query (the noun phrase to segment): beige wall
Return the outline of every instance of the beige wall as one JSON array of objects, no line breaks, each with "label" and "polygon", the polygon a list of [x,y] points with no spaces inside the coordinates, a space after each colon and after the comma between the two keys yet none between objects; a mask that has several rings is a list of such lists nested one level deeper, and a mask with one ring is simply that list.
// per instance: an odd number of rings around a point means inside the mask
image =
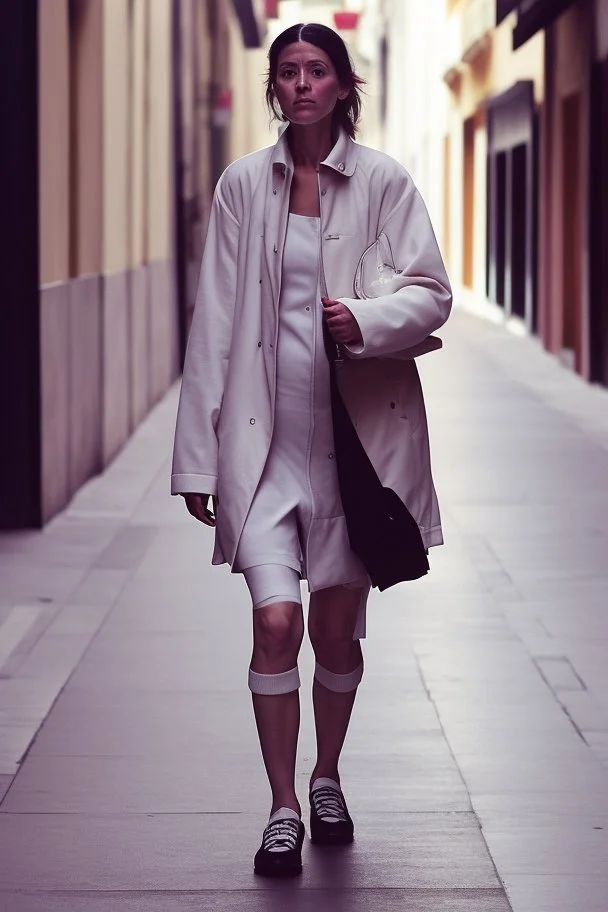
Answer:
[{"label": "beige wall", "polygon": [[[448,268],[457,292],[471,304],[483,308],[487,307],[485,286],[486,226],[486,168],[487,138],[482,106],[484,101],[505,91],[520,80],[532,80],[537,104],[543,103],[545,95],[544,60],[545,56],[545,35],[541,31],[517,50],[512,50],[512,35],[516,17],[511,15],[489,34],[485,47],[471,63],[460,67],[460,79],[454,85],[450,96],[449,133],[451,189],[449,204],[450,234],[451,241]],[[477,117],[474,141],[474,175],[469,191],[468,205],[472,207],[472,282],[464,289],[462,228],[464,215],[463,184],[463,143],[464,121],[473,116]],[[461,16],[465,3],[452,4],[454,17]]]},{"label": "beige wall", "polygon": [[473,65],[464,67],[456,103],[464,120],[474,114],[485,98],[502,93],[519,80],[532,80],[534,84],[534,93],[536,102],[541,103],[544,97],[544,32],[539,32],[519,49],[512,51],[512,38],[514,17],[510,16],[491,33],[487,51],[479,55]]},{"label": "beige wall", "polygon": [[72,93],[72,199],[71,274],[75,276],[94,274],[100,272],[102,241],[101,229],[102,185],[102,98],[103,94],[102,71],[102,48],[103,12],[102,0],[77,0],[73,34],[70,81]]},{"label": "beige wall", "polygon": [[103,225],[103,247],[102,268],[105,274],[126,270],[129,265],[129,122],[130,100],[129,92],[130,28],[128,3],[114,0],[104,0],[103,9],[103,198],[104,202]]},{"label": "beige wall", "polygon": [[131,70],[130,167],[130,205],[131,209],[130,230],[130,265],[135,268],[145,262],[147,257],[146,217],[147,185],[146,181],[148,148],[145,140],[147,99],[148,95],[146,80],[146,62],[148,50],[148,0],[132,0]]},{"label": "beige wall", "polygon": [[69,152],[69,52],[68,29],[68,0],[54,0],[53,4],[45,3],[39,4],[39,137],[41,153],[39,157],[40,201],[40,279],[42,286],[67,279],[69,270],[70,192]]},{"label": "beige wall", "polygon": [[173,219],[172,189],[173,185],[172,150],[173,143],[171,49],[171,0],[154,0],[154,4],[149,4],[149,67],[148,71],[149,89],[148,120],[148,167],[147,171],[148,217],[148,234],[147,255],[148,261],[169,259],[172,255]]},{"label": "beige wall", "polygon": [[245,50],[242,46],[242,39],[234,15],[229,16],[230,47],[230,72],[229,79],[232,90],[232,110],[228,138],[228,160],[232,161],[254,150],[270,144],[277,138],[277,122],[269,126],[270,117],[264,101],[265,85],[265,74],[267,67],[266,49]]}]

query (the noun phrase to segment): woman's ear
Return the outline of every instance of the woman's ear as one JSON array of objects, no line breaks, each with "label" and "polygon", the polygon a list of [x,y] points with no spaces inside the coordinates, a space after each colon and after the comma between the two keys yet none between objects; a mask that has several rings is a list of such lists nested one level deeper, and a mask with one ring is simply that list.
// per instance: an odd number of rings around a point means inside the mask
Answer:
[{"label": "woman's ear", "polygon": [[338,94],[339,101],[340,100],[344,100],[348,97],[350,90],[351,89],[342,89]]}]

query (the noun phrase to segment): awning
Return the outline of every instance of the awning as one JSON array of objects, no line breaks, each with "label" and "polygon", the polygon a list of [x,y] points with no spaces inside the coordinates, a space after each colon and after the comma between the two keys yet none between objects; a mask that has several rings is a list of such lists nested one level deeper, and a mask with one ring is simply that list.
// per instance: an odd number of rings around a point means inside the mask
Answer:
[{"label": "awning", "polygon": [[519,0],[496,0],[496,25],[500,24],[507,16],[517,8],[519,4]]},{"label": "awning", "polygon": [[518,9],[517,23],[513,32],[513,48],[517,49],[525,43],[539,31],[545,29],[573,4],[575,0],[521,0],[517,5]]},{"label": "awning", "polygon": [[243,39],[243,44],[245,48],[258,48],[262,46],[264,35],[264,25],[262,16],[257,12],[258,4],[255,0],[233,0],[233,5],[240,24],[241,31]]}]

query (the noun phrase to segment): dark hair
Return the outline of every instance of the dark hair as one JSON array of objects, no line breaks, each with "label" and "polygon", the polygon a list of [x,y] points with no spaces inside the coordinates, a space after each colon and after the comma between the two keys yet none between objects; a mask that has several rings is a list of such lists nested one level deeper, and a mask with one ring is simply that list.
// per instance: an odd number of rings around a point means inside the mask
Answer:
[{"label": "dark hair", "polygon": [[362,107],[360,87],[365,81],[355,74],[349,54],[343,39],[333,29],[317,23],[301,23],[284,30],[273,42],[268,53],[269,67],[266,80],[266,101],[272,115],[277,118],[284,119],[277,102],[274,87],[278,69],[278,62],[280,54],[288,45],[302,41],[307,42],[323,50],[332,62],[341,86],[350,90],[345,100],[338,99],[334,111],[334,124],[343,127],[351,138],[355,137]]}]

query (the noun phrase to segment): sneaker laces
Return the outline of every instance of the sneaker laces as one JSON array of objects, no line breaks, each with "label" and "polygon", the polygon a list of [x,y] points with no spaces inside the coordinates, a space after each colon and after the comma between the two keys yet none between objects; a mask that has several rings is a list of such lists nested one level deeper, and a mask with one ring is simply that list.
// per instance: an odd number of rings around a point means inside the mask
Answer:
[{"label": "sneaker laces", "polygon": [[268,824],[263,834],[262,849],[271,852],[282,852],[296,849],[300,828],[300,822],[294,819],[286,818],[277,820]]},{"label": "sneaker laces", "polygon": [[320,786],[312,791],[311,796],[311,802],[318,817],[327,822],[340,822],[348,820],[348,816],[345,802],[342,793],[336,789],[328,786]]}]

